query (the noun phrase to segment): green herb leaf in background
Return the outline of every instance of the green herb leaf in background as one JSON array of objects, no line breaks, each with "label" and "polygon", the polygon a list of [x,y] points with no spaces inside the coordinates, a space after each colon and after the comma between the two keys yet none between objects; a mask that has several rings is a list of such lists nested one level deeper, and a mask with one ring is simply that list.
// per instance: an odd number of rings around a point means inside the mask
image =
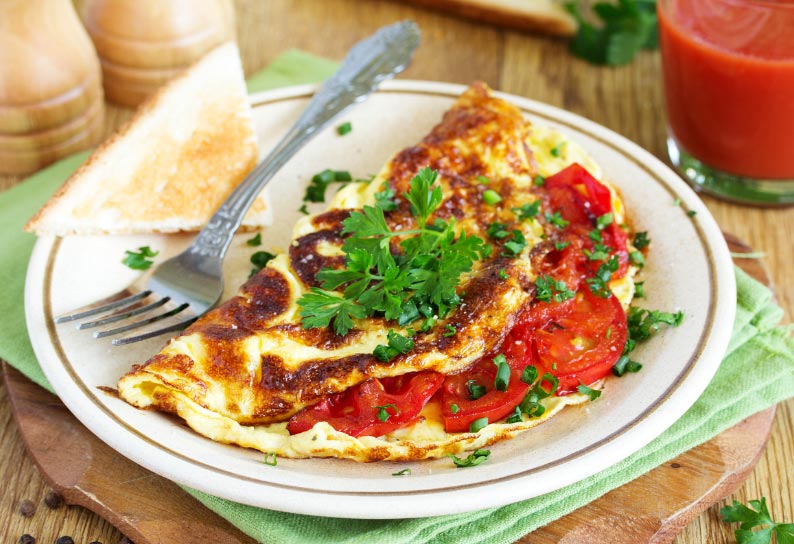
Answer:
[{"label": "green herb leaf in background", "polygon": [[581,14],[578,0],[565,4],[568,10],[578,22],[579,30],[570,43],[570,49],[573,54],[594,64],[603,65],[620,65],[630,63],[641,49],[654,49],[658,47],[658,32],[655,0],[618,0],[614,2],[595,2],[591,10],[602,23],[600,27],[592,24]]},{"label": "green herb leaf in background", "polygon": [[[794,544],[794,523],[777,523],[772,520],[766,505],[766,500],[764,496],[759,500],[749,500],[749,507],[734,500],[732,505],[723,507],[720,511],[723,521],[730,523],[741,523],[740,528],[735,531],[737,544],[767,544],[771,542],[773,533],[777,538],[777,544]],[[761,527],[756,532],[751,529]]]}]

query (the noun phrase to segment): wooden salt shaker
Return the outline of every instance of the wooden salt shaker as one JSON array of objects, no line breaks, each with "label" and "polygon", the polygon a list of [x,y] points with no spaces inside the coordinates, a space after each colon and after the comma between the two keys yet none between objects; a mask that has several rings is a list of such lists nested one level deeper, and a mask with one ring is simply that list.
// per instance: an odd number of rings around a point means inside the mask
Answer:
[{"label": "wooden salt shaker", "polygon": [[84,0],[81,13],[85,26],[95,45],[101,62],[105,94],[109,100],[126,106],[136,106],[163,84],[191,64],[216,45],[234,38],[234,13],[230,0]]},{"label": "wooden salt shaker", "polygon": [[102,135],[104,112],[99,63],[91,42],[80,22],[70,0],[0,0],[0,174],[22,175],[32,172],[64,156],[96,144]]}]

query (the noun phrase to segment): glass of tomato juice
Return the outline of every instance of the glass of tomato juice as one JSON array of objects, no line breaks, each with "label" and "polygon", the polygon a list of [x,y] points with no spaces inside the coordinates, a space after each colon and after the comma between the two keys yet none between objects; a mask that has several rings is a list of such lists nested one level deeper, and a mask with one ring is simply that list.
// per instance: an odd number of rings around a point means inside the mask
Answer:
[{"label": "glass of tomato juice", "polygon": [[672,162],[683,176],[697,189],[734,201],[767,205],[794,204],[794,0],[659,0],[657,6],[668,125],[668,152]]}]

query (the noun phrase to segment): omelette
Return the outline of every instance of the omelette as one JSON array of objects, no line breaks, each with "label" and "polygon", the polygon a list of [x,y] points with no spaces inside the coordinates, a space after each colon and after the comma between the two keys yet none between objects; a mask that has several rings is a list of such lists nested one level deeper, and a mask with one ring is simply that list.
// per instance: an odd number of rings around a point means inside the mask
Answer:
[{"label": "omelette", "polygon": [[[516,107],[493,95],[479,82],[465,91],[421,143],[399,151],[370,182],[346,184],[335,196],[325,212],[303,218],[295,225],[289,251],[277,256],[240,288],[237,294],[203,316],[142,365],[136,365],[117,383],[120,397],[134,406],[175,413],[197,432],[213,440],[233,444],[284,457],[338,457],[360,461],[429,459],[480,448],[542,424],[568,405],[583,404],[596,398],[626,341],[626,309],[633,296],[636,264],[621,199],[583,149],[554,129],[530,124]],[[325,316],[309,303],[321,295],[337,303],[353,291],[351,283],[328,284],[329,271],[365,274],[367,278],[397,277],[406,261],[423,266],[409,286],[389,300],[406,310],[397,318],[376,304],[363,310],[380,285],[375,278],[358,290],[345,326],[343,315]],[[416,253],[418,232],[431,237],[443,231],[447,246],[476,248],[453,254],[463,260],[443,302],[428,304],[438,293],[427,286],[429,271],[451,266],[452,253]],[[356,265],[363,255],[348,248],[374,240],[390,264],[379,277],[376,264]],[[352,227],[373,216],[389,234],[377,240]],[[421,217],[415,194],[432,203],[427,221]]]}]

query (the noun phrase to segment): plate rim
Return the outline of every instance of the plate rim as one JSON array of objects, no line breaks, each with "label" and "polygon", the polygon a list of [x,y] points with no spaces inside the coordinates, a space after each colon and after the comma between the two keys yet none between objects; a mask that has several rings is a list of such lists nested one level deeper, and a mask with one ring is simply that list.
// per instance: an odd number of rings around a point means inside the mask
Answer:
[{"label": "plate rim", "polygon": [[[657,158],[624,137],[605,127],[580,116],[550,105],[507,93],[495,92],[496,96],[507,99],[526,113],[569,126],[584,132],[619,152],[639,166],[654,180],[661,181],[671,196],[679,197],[688,208],[697,212],[697,227],[701,244],[706,252],[715,293],[711,293],[712,321],[706,323],[699,342],[700,349],[683,373],[641,417],[635,418],[618,437],[611,436],[572,460],[558,459],[551,464],[589,465],[556,480],[559,484],[542,489],[533,496],[557,489],[591,475],[618,462],[584,462],[608,444],[628,451],[621,459],[639,450],[676,421],[691,406],[706,387],[717,368],[729,340],[735,307],[735,289],[732,265],[727,247],[714,219],[692,189]],[[382,519],[415,517],[456,513],[516,502],[530,496],[508,488],[527,475],[521,472],[468,487],[483,491],[483,486],[500,489],[499,500],[483,502],[483,497],[476,492],[453,488],[432,489],[427,491],[372,493],[328,491],[268,484],[257,481],[250,484],[256,487],[275,487],[287,494],[298,494],[285,502],[282,494],[276,500],[255,500],[232,493],[226,488],[211,485],[179,468],[175,471],[155,468],[147,455],[130,455],[115,438],[98,434],[94,422],[77,405],[78,419],[95,434],[125,456],[165,477],[209,493],[256,506],[304,514],[341,517]],[[52,257],[60,239],[47,237],[38,239],[31,256],[25,290],[26,316],[29,330],[41,330],[41,321],[36,321],[36,312],[30,311],[48,278],[37,276],[36,263]],[[424,81],[396,80],[381,86],[380,93],[432,94],[452,99],[466,89],[465,85]],[[287,99],[307,98],[318,85],[298,85],[250,95],[251,106],[257,107]],[[30,337],[38,359],[61,358],[54,346]],[[400,498],[432,494],[436,508],[430,513],[424,503],[409,507]],[[304,494],[319,494],[329,498],[336,496],[345,497],[346,501],[322,501],[320,507],[305,500]],[[53,367],[42,365],[45,374],[59,394],[57,383],[65,390]],[[395,508],[384,508],[383,498],[400,504]],[[51,335],[54,328],[51,319],[43,323]],[[547,469],[545,465],[530,470],[532,474]],[[44,281],[37,293],[34,288],[37,280]],[[370,504],[374,494],[379,500],[374,507]],[[709,365],[702,363],[704,359],[713,359]],[[688,382],[688,386],[681,391],[680,384]]]}]

